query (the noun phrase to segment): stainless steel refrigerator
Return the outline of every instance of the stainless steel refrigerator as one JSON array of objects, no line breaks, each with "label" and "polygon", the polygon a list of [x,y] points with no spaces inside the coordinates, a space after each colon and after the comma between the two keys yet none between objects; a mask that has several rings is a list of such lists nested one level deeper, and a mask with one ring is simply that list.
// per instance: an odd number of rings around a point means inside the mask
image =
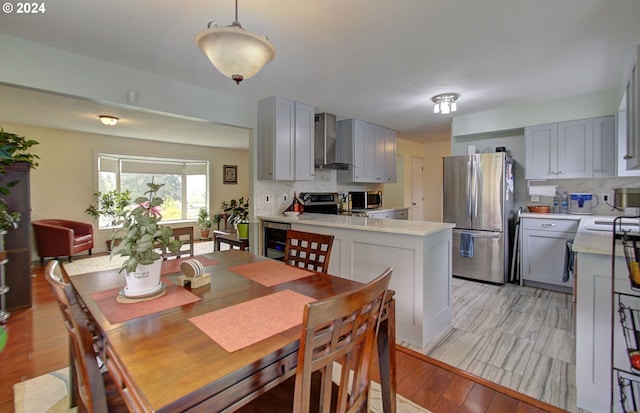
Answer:
[{"label": "stainless steel refrigerator", "polygon": [[503,284],[507,281],[509,256],[509,240],[508,221],[513,212],[514,182],[513,177],[514,165],[513,160],[504,152],[444,157],[444,190],[443,221],[457,225],[453,231],[453,275],[495,283]]}]

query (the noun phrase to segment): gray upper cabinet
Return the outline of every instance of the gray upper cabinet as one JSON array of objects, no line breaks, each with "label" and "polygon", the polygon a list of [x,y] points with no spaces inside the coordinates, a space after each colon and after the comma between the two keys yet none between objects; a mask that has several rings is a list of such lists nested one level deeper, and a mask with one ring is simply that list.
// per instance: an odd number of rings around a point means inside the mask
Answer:
[{"label": "gray upper cabinet", "polygon": [[525,128],[526,162],[525,179],[585,178],[615,176],[615,120],[613,116],[601,117],[603,118],[587,119],[533,126]]},{"label": "gray upper cabinet", "polygon": [[338,171],[338,180],[348,182],[379,183],[391,183],[396,181],[396,135],[395,131],[355,119],[338,121],[338,157],[340,162],[352,164],[347,171]]},{"label": "gray upper cabinet", "polygon": [[624,112],[625,118],[623,120],[626,131],[624,144],[626,146],[622,161],[626,170],[640,170],[640,72],[638,69],[638,63],[640,60],[640,46],[638,46],[636,62],[633,66],[626,85],[625,96],[626,101],[625,104],[626,108]]},{"label": "gray upper cabinet", "polygon": [[615,116],[607,116],[593,119],[593,178],[604,177],[611,177],[616,175],[615,152]]},{"label": "gray upper cabinet", "polygon": [[271,97],[258,102],[258,125],[257,130],[258,152],[258,180],[314,180],[313,149],[315,107],[280,97]]}]

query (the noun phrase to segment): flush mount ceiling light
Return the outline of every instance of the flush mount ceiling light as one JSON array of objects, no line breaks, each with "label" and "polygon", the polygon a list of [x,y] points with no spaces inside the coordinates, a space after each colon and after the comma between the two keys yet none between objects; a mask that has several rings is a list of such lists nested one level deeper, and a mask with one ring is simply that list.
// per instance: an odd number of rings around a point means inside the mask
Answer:
[{"label": "flush mount ceiling light", "polygon": [[434,102],[434,113],[448,114],[457,110],[456,102],[460,95],[456,93],[444,93],[432,97],[432,102]]},{"label": "flush mount ceiling light", "polygon": [[99,115],[100,122],[105,125],[108,126],[114,126],[118,123],[119,119],[119,118],[113,116],[105,115]]},{"label": "flush mount ceiling light", "polygon": [[235,1],[235,20],[228,26],[220,28],[213,22],[209,22],[208,27],[196,36],[196,44],[207,56],[216,69],[239,84],[243,79],[247,79],[258,73],[264,65],[271,61],[275,56],[275,48],[266,36],[256,34],[242,28],[238,20],[238,0]]}]

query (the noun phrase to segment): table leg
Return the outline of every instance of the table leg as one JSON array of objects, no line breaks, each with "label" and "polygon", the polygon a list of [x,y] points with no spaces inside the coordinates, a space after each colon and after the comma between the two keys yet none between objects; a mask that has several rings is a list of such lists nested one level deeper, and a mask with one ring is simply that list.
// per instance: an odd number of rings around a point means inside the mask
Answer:
[{"label": "table leg", "polygon": [[383,412],[388,413],[396,413],[396,356],[395,315],[395,300],[391,299],[385,306],[386,312],[386,317],[381,321],[377,341],[380,372]]},{"label": "table leg", "polygon": [[220,251],[220,240],[218,238],[214,238],[214,252],[216,251]]}]

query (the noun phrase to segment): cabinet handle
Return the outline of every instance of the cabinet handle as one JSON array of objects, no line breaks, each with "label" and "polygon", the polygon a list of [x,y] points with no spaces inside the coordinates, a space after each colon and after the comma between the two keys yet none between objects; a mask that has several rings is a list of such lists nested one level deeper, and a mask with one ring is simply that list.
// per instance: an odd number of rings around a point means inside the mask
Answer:
[{"label": "cabinet handle", "polygon": [[553,223],[544,223],[540,226],[545,227],[553,227],[557,224]]},{"label": "cabinet handle", "polygon": [[623,158],[624,160],[633,159],[633,156],[631,155],[625,155]]}]

